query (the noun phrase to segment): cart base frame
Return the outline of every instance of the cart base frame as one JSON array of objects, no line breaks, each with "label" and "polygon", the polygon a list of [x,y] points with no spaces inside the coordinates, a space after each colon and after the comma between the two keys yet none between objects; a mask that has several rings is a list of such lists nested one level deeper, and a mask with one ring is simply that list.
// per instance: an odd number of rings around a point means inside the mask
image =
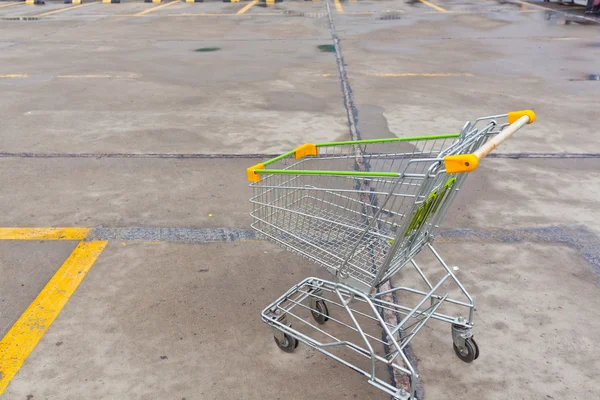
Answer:
[{"label": "cart base frame", "polygon": [[[473,300],[453,273],[432,246],[426,245],[438,260],[445,273],[435,284],[431,283],[417,263],[412,259],[403,267],[412,266],[427,285],[429,292],[403,286],[369,295],[342,283],[313,277],[307,278],[291,288],[262,311],[262,320],[273,328],[275,342],[283,351],[293,352],[300,342],[334,359],[366,377],[370,384],[392,396],[396,400],[415,399],[415,383],[418,376],[416,370],[404,353],[405,348],[431,318],[451,325],[451,335],[455,353],[462,361],[471,362],[479,356],[479,350],[473,338],[472,323],[474,305]],[[454,281],[468,301],[461,301],[450,298],[448,294],[438,293],[444,283]],[[443,314],[438,310],[442,304],[450,304],[467,309],[467,318]],[[389,373],[401,373],[409,377],[410,387],[400,389],[389,383]],[[416,306],[408,307],[397,303],[394,296],[399,293],[420,296]],[[360,357],[347,357],[355,353]],[[389,315],[396,317],[390,321]],[[338,311],[330,314],[330,310]],[[345,351],[345,355],[338,354]]]}]

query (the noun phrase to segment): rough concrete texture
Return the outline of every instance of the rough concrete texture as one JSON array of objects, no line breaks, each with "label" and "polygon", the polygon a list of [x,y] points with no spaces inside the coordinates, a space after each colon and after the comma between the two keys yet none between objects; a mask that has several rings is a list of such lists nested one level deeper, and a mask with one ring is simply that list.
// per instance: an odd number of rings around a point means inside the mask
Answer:
[{"label": "rough concrete texture", "polygon": [[[290,19],[280,28],[266,28],[264,22],[204,18],[202,22],[203,34],[195,33],[199,23],[193,19],[155,23],[133,24],[127,20],[117,24],[111,19],[69,28],[63,27],[42,39],[11,47],[0,55],[0,62],[14,71],[30,75],[28,79],[2,82],[4,95],[0,101],[0,105],[11,117],[4,123],[4,152],[173,153],[269,153],[285,151],[303,141],[319,142],[347,137],[338,82],[325,80],[317,74],[336,73],[331,54],[320,52],[315,46],[328,41],[326,28],[309,19]],[[53,29],[37,23],[29,33],[34,36]],[[115,78],[59,78],[76,75],[111,75]],[[220,51],[204,53],[194,51],[203,47],[221,47]],[[61,60],[50,61],[56,52],[69,61],[66,66]],[[9,139],[14,132],[19,132],[19,140]],[[149,40],[147,32],[151,27],[153,40]],[[101,34],[111,30],[109,38]],[[280,40],[268,40],[272,34]],[[79,33],[72,37],[73,28]]]},{"label": "rough concrete texture", "polygon": [[[260,161],[255,158],[227,158],[227,154],[280,153],[303,143],[349,139],[335,57],[316,48],[331,43],[324,2],[285,1],[270,8],[255,6],[241,16],[233,15],[249,3],[173,4],[141,16],[134,15],[157,6],[136,1],[113,5],[93,4],[29,21],[0,21],[0,75],[25,74],[23,78],[0,78],[0,172],[3,188],[0,204],[0,226],[75,226],[135,229],[142,228],[247,229],[250,219],[245,168]],[[294,355],[277,350],[270,331],[258,318],[262,308],[307,275],[327,276],[306,262],[266,242],[184,243],[122,242],[116,235],[4,393],[2,399],[305,399],[387,398],[352,371],[301,346]],[[595,353],[600,317],[592,302],[598,291],[598,159],[487,159],[466,183],[443,227],[456,230],[439,238],[437,246],[450,265],[459,265],[459,275],[476,299],[476,335],[482,357],[469,366],[453,355],[449,326],[431,322],[413,342],[427,399],[592,399],[598,397],[600,367]],[[597,82],[584,80],[600,65],[597,25],[532,5],[492,1],[434,2],[451,13],[441,13],[421,2],[362,1],[342,2],[344,15],[332,8],[358,110],[362,138],[409,136],[458,131],[469,118],[533,107],[539,118],[500,148],[500,152],[598,153]],[[4,333],[69,254],[74,243],[0,243],[0,334]],[[224,154],[222,159],[102,158],[102,153]],[[0,8],[0,17],[35,16],[69,6],[49,1],[45,7],[18,5]],[[194,52],[201,47],[221,47],[217,52]],[[99,158],[76,158],[83,153],[97,154]]]},{"label": "rough concrete texture", "polygon": [[532,159],[511,160],[487,159],[481,169],[468,180],[457,198],[453,211],[443,223],[445,227],[512,228],[529,228],[535,226],[562,225],[584,225],[600,236],[600,229],[595,222],[599,216],[597,202],[600,195],[600,177],[598,170],[600,163],[597,159],[581,160],[548,160]]},{"label": "rough concrete texture", "polygon": [[[600,269],[592,267],[575,250],[556,244],[524,243],[483,243],[449,242],[436,245],[449,264],[459,266],[458,276],[474,297],[476,306],[474,334],[481,351],[481,357],[472,364],[461,363],[453,353],[449,326],[434,322],[428,325],[413,344],[413,348],[419,359],[419,369],[428,399],[458,398],[479,399],[558,399],[562,398],[585,399],[594,398],[600,391],[596,377],[600,369],[600,363],[595,354],[599,313],[589,299],[597,293],[600,280]],[[396,280],[407,282],[401,274]]]},{"label": "rough concrete texture", "polygon": [[199,245],[173,244],[130,244],[126,246],[112,242],[53,325],[58,328],[48,332],[28,362],[6,392],[6,399],[19,399],[31,394],[36,398],[60,399],[91,398],[137,398],[142,399],[171,398],[202,399],[243,398],[247,399],[332,398],[386,398],[351,371],[303,346],[294,354],[283,353],[275,346],[271,330],[260,321],[260,311],[274,296],[307,275],[317,273],[316,269],[274,245],[266,243],[246,243]]},{"label": "rough concrete texture", "polygon": [[[93,227],[99,225],[111,227],[146,226],[163,227],[201,227],[208,228],[231,227],[239,228],[248,226],[250,222],[248,201],[251,192],[245,178],[245,168],[258,162],[258,159],[199,160],[97,159],[69,159],[1,159],[0,163],[11,186],[17,184],[30,194],[26,199],[21,192],[4,193],[4,200],[0,206],[4,210],[3,223],[7,226],[74,226]],[[19,205],[27,204],[29,212],[24,215]],[[56,193],[61,193],[59,202],[56,197]]]},{"label": "rough concrete texture", "polygon": [[[22,190],[5,192],[0,208],[5,226],[75,226],[92,227],[100,225],[110,227],[149,226],[153,227],[248,228],[250,221],[248,200],[252,193],[245,176],[245,168],[260,161],[256,159],[175,160],[171,159],[67,159],[0,159],[0,165],[5,172],[5,183],[11,187],[19,186]],[[487,159],[469,179],[458,197],[454,208],[443,223],[443,227],[502,228],[528,228],[540,225],[583,225],[600,234],[596,221],[598,217],[597,199],[600,180],[598,160],[527,160]],[[61,193],[60,201],[56,201],[56,193]],[[28,213],[22,213],[22,207],[27,207]]]}]

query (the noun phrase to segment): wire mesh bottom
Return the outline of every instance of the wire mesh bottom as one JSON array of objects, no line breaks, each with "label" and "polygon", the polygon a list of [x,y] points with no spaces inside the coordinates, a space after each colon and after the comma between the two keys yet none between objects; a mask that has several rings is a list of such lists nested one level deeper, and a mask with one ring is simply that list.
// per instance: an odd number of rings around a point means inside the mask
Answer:
[{"label": "wire mesh bottom", "polygon": [[[257,220],[252,227],[282,245],[286,248],[312,260],[325,267],[334,275],[338,272],[346,259],[353,255],[348,262],[348,273],[350,277],[367,286],[373,284],[375,277],[375,266],[381,264],[390,246],[392,236],[372,230],[365,232],[368,226],[367,218],[362,219],[356,214],[340,213],[327,202],[316,198],[304,198],[303,201],[298,201],[284,209],[272,208],[267,220]],[[294,227],[289,230],[285,227]]]}]

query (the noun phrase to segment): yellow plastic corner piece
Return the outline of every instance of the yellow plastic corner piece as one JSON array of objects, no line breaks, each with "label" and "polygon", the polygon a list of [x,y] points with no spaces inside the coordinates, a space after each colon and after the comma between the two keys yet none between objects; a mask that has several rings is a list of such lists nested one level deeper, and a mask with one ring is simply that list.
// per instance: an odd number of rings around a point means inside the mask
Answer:
[{"label": "yellow plastic corner piece", "polygon": [[467,172],[473,171],[477,168],[479,159],[475,154],[464,154],[458,155],[448,156],[444,157],[444,162],[447,175],[448,174]]},{"label": "yellow plastic corner piece", "polygon": [[258,169],[264,169],[264,164],[260,163],[248,168],[247,169],[247,173],[248,181],[253,182],[260,182],[260,175],[255,172]]},{"label": "yellow plastic corner piece", "polygon": [[522,110],[518,111],[510,112],[508,114],[508,121],[511,125],[513,123],[521,117],[525,115],[529,117],[529,121],[528,124],[530,124],[534,122],[536,118],[536,114],[531,110]]},{"label": "yellow plastic corner piece", "polygon": [[295,153],[294,154],[294,159],[299,159],[309,155],[316,156],[318,155],[318,150],[315,144],[308,143],[300,146],[294,149]]}]

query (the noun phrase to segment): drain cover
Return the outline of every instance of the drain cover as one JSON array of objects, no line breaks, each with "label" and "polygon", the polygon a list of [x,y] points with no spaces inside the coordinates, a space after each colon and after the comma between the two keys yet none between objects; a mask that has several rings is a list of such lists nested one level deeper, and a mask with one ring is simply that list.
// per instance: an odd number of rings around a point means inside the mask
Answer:
[{"label": "drain cover", "polygon": [[322,18],[328,15],[326,14],[328,13],[320,12],[300,12],[287,10],[283,13],[288,16],[300,17],[315,18]]},{"label": "drain cover", "polygon": [[212,52],[220,50],[222,48],[216,47],[206,47],[202,48],[199,48],[194,51],[198,52]]},{"label": "drain cover", "polygon": [[380,20],[398,20],[402,19],[402,18],[401,14],[397,13],[387,13],[383,15],[381,15],[376,19]]},{"label": "drain cover", "polygon": [[320,45],[316,47],[323,52],[335,52],[335,48],[334,45],[329,45],[330,44],[326,45]]},{"label": "drain cover", "polygon": [[17,21],[34,21],[40,19],[36,17],[0,17],[0,20]]}]

